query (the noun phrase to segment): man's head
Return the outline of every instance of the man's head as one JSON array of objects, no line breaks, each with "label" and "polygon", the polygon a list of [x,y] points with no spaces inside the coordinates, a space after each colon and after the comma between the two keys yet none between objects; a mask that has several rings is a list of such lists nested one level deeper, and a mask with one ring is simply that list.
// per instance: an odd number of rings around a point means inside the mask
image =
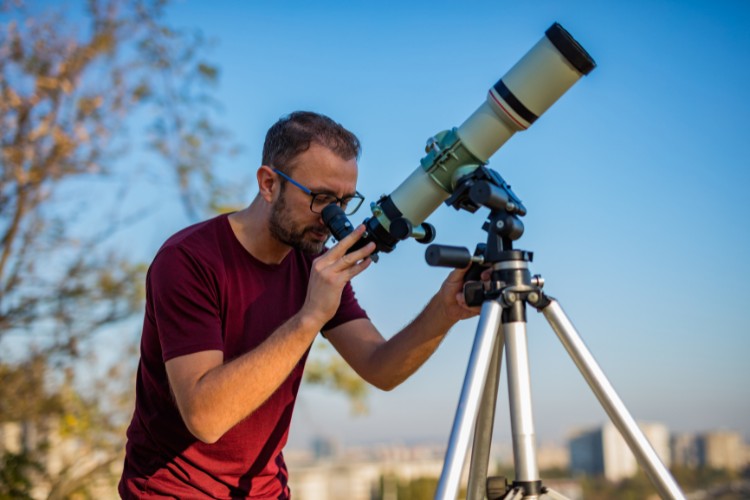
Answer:
[{"label": "man's head", "polygon": [[303,111],[297,111],[277,121],[268,131],[265,139],[262,157],[262,164],[276,168],[291,176],[297,157],[309,149],[312,144],[317,144],[328,149],[344,160],[357,159],[361,151],[360,143],[356,136],[342,126],[326,116],[311,112]]},{"label": "man's head", "polygon": [[[357,161],[360,151],[360,144],[356,136],[328,117],[310,112],[295,112],[281,119],[270,128],[266,136],[263,152],[263,165],[259,171],[261,194],[270,204],[269,227],[272,235],[280,242],[308,253],[320,253],[329,235],[319,213],[313,212],[313,193],[323,193],[341,199],[346,199],[356,194]],[[297,186],[293,185],[284,176],[294,180]]]}]

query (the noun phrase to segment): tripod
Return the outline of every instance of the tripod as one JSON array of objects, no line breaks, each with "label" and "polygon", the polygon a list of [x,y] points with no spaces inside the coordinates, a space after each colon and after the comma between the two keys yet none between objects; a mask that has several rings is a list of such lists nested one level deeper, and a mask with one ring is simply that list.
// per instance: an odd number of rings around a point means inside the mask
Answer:
[{"label": "tripod", "polygon": [[[682,492],[630,414],[559,304],[542,291],[544,283],[540,276],[531,276],[529,268],[533,256],[530,252],[512,249],[512,242],[523,234],[523,226],[518,216],[525,215],[525,208],[497,173],[480,167],[479,172],[465,183],[446,204],[473,211],[480,206],[490,207],[491,213],[483,228],[488,232],[487,245],[479,244],[473,256],[467,248],[433,245],[427,249],[426,258],[430,265],[462,268],[472,263],[464,291],[468,305],[481,305],[481,313],[435,499],[443,500],[456,499],[472,435],[473,441],[467,495],[467,500],[498,499],[516,500],[545,498],[566,499],[562,495],[543,485],[537,463],[527,345],[526,312],[527,304],[542,312],[662,498],[669,499],[684,499]],[[488,478],[487,473],[501,363],[504,351],[507,365],[515,480],[510,483],[504,478]],[[474,280],[487,268],[492,269],[489,286]]]}]

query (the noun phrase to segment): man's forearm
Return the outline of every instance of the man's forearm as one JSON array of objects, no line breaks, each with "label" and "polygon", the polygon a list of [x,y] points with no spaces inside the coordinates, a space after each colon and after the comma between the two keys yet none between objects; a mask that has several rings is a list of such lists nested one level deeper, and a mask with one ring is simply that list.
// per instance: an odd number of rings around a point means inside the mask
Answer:
[{"label": "man's forearm", "polygon": [[428,304],[412,322],[376,349],[371,358],[374,375],[370,381],[378,387],[384,390],[393,389],[409,377],[432,355],[456,321],[447,317],[443,312],[436,296]]},{"label": "man's forearm", "polygon": [[220,364],[205,372],[187,391],[188,397],[178,398],[178,406],[186,424],[193,434],[204,442],[214,442],[235,425],[262,405],[287,378],[311,344],[319,330],[320,326],[297,314],[285,323],[255,349],[235,359]]},{"label": "man's forearm", "polygon": [[405,328],[386,341],[369,320],[352,321],[339,326],[326,334],[329,339],[344,358],[362,378],[379,388],[389,390],[397,386],[418,369],[434,352],[451,327],[460,320],[475,317],[480,309],[467,306],[463,294],[463,288],[466,269],[452,271],[421,313]]}]

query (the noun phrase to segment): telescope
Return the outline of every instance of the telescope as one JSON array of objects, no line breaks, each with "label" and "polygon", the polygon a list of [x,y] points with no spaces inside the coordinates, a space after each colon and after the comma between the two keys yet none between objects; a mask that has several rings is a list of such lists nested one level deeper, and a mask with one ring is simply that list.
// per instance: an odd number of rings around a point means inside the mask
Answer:
[{"label": "telescope", "polygon": [[[556,299],[546,293],[542,276],[530,274],[533,252],[513,248],[513,242],[522,236],[524,228],[520,218],[526,214],[525,207],[498,173],[486,167],[490,157],[515,133],[526,129],[583,76],[595,68],[595,62],[561,25],[554,23],[545,34],[489,91],[486,99],[460,127],[441,132],[427,142],[426,156],[408,178],[391,193],[371,205],[372,216],[364,221],[366,232],[350,251],[375,241],[376,251],[391,252],[399,241],[412,237],[425,244],[432,241],[436,230],[424,220],[442,203],[472,212],[484,207],[491,211],[482,228],[487,232],[487,241],[478,245],[472,255],[468,248],[431,244],[425,255],[428,265],[461,268],[471,265],[464,276],[464,297],[468,305],[482,307],[435,499],[450,500],[457,498],[470,447],[471,456],[466,495],[467,500],[517,500],[566,499],[543,483],[536,457],[536,440],[532,407],[526,316],[527,305],[543,314],[662,498],[673,500],[685,500],[683,493],[617,394]],[[488,476],[496,400],[503,358],[507,364],[508,393],[515,479]],[[337,204],[324,208],[323,220],[339,241],[354,229]],[[482,269],[490,270],[490,280],[481,281]]]},{"label": "telescope", "polygon": [[[429,243],[435,238],[435,228],[424,221],[442,203],[447,200],[457,209],[461,208],[473,212],[480,207],[457,194],[469,189],[473,183],[472,176],[487,164],[491,156],[514,134],[531,126],[542,114],[583,76],[588,74],[595,66],[594,60],[560,24],[554,23],[540,40],[488,91],[487,98],[461,126],[438,133],[427,141],[426,155],[410,176],[390,194],[371,204],[372,215],[363,222],[366,228],[365,234],[349,251],[353,251],[374,241],[377,245],[372,257],[376,261],[378,252],[391,252],[399,241],[412,237],[421,243]],[[323,220],[335,238],[340,241],[353,230],[353,226],[339,207],[333,204],[323,210]],[[492,184],[501,187],[508,211],[522,217],[525,213],[524,207],[497,173],[490,171],[482,174],[491,177]]]}]

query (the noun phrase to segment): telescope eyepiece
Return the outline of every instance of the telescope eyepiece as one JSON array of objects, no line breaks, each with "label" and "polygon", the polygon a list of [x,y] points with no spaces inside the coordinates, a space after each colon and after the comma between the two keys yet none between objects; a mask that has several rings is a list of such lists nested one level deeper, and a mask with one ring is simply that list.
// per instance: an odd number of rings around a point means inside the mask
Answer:
[{"label": "telescope eyepiece", "polygon": [[324,208],[321,214],[324,223],[330,230],[336,240],[340,241],[351,233],[354,228],[342,209],[336,203],[332,203]]},{"label": "telescope eyepiece", "polygon": [[[340,241],[348,236],[355,229],[342,209],[336,203],[332,203],[324,208],[321,213],[324,224],[326,225],[335,239]],[[367,230],[361,238],[357,241],[348,249],[347,254],[355,251],[365,246],[372,241],[379,242],[373,236],[371,232],[370,222],[374,219],[366,219],[365,223]],[[373,262],[377,262],[379,258],[377,252],[382,249],[379,243],[377,249],[370,256]]]}]

